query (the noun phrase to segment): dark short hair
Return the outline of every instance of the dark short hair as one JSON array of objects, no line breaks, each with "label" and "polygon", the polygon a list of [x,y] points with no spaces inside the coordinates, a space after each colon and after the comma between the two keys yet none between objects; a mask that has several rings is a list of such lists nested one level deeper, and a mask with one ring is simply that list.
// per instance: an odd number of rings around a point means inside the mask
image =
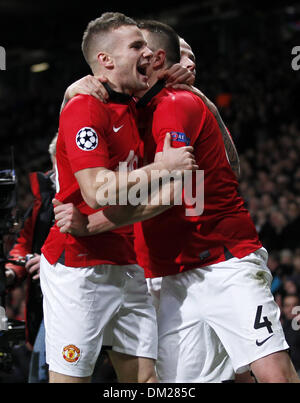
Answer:
[{"label": "dark short hair", "polygon": [[144,29],[148,31],[153,39],[153,44],[156,49],[150,49],[155,51],[161,48],[166,51],[166,55],[167,61],[170,65],[180,62],[180,46],[179,37],[173,28],[166,24],[158,21],[152,20],[138,20],[138,26],[140,29]]},{"label": "dark short hair", "polygon": [[122,26],[135,25],[136,27],[137,23],[133,19],[121,13],[117,12],[106,12],[99,17],[94,20],[90,21],[83,35],[82,46],[81,46],[84,57],[88,64],[92,63],[91,62],[91,49],[96,39],[99,40],[99,35],[110,32],[111,30],[120,28]]}]

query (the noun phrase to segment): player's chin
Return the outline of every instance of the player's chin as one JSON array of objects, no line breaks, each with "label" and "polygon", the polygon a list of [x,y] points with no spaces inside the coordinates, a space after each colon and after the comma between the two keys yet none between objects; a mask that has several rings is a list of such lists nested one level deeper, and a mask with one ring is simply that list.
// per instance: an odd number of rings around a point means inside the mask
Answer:
[{"label": "player's chin", "polygon": [[148,78],[143,77],[139,79],[137,85],[136,91],[140,91],[145,90],[149,88]]},{"label": "player's chin", "polygon": [[147,84],[149,79],[149,78],[145,71],[143,70],[141,70],[141,73],[138,69],[136,72],[136,77],[137,81],[141,82],[139,83]]}]

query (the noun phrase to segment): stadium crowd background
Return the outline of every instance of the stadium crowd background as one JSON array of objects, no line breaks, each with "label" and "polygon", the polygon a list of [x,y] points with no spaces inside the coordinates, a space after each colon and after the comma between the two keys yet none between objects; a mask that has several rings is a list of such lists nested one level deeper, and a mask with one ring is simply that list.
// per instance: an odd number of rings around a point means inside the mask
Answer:
[{"label": "stadium crowd background", "polygon": [[[70,83],[89,73],[80,52],[80,37],[88,21],[105,11],[122,11],[134,17],[153,18],[169,23],[192,47],[197,59],[197,86],[216,104],[235,141],[241,161],[240,193],[244,198],[262,241],[269,253],[268,265],[273,274],[272,290],[282,310],[283,324],[288,316],[284,310],[284,297],[289,294],[296,294],[295,306],[300,306],[300,116],[300,71],[293,70],[291,64],[293,57],[291,53],[294,46],[300,46],[300,7],[293,1],[275,2],[272,7],[260,5],[240,5],[234,1],[212,1],[210,6],[203,2],[189,2],[184,6],[153,10],[144,7],[141,11],[115,7],[94,11],[68,19],[68,25],[76,27],[76,35],[71,39],[74,31],[53,19],[43,21],[44,31],[36,38],[38,50],[34,50],[32,41],[29,47],[17,48],[18,41],[0,44],[7,47],[7,71],[0,71],[0,117],[1,165],[6,164],[10,145],[14,146],[15,165],[18,179],[18,207],[21,217],[33,200],[29,190],[28,173],[37,170],[45,171],[50,168],[48,145],[57,130],[59,111],[64,91]],[[10,291],[7,296],[7,315],[11,318],[24,319],[25,284]],[[295,367],[300,371],[300,331],[293,335]],[[30,65],[47,61],[49,68],[39,72],[33,72]],[[20,382],[26,382],[26,364],[16,378]],[[42,26],[39,20],[38,30]]]}]

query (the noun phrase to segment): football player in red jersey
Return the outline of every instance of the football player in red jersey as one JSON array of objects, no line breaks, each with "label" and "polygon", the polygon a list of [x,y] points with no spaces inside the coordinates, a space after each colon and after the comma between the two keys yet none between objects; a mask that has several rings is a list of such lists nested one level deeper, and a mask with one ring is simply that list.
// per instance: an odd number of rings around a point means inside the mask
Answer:
[{"label": "football player in red jersey", "polygon": [[[164,382],[196,382],[199,375],[199,364],[203,355],[199,324],[205,322],[226,348],[236,372],[242,372],[250,367],[259,382],[300,382],[286,352],[288,348],[279,320],[279,309],[274,300],[270,290],[271,275],[266,265],[267,253],[260,243],[257,233],[243,202],[237,192],[236,176],[228,163],[221,132],[208,109],[199,99],[187,92],[162,89],[143,98],[151,112],[152,131],[147,135],[157,148],[146,149],[148,160],[159,157],[166,133],[170,131],[173,135],[173,147],[180,147],[188,142],[195,146],[196,161],[205,173],[204,185],[205,201],[203,215],[187,217],[182,206],[176,206],[159,217],[138,224],[138,251],[149,253],[143,264],[148,277],[163,276],[158,319],[159,335],[159,356],[157,364],[159,379]],[[169,66],[169,48],[161,46],[157,39],[162,31],[165,35],[163,25],[145,22],[142,31],[154,55],[151,63],[150,86],[155,86],[159,71]],[[102,228],[110,228],[105,216],[103,220]],[[98,220],[98,231],[102,226]]]},{"label": "football player in red jersey", "polygon": [[[234,373],[231,362],[224,348],[220,342],[216,337],[214,331],[206,323],[202,322],[199,326],[198,333],[201,334],[202,342],[202,353],[200,361],[206,364],[199,367],[198,382],[217,382],[221,380],[226,381],[234,378]],[[72,204],[66,204],[56,208],[57,225],[61,227],[61,231],[72,231],[78,234],[85,235],[86,218],[82,216]],[[108,94],[96,78],[91,76],[87,76],[72,84],[66,91],[64,103],[70,98],[79,93],[89,93],[100,100],[107,99]],[[208,106],[218,120],[220,128],[224,134],[224,143],[229,156],[233,170],[236,165],[238,158],[234,145],[218,112],[217,108],[197,88],[192,89]],[[189,45],[181,38],[180,41],[180,65],[186,68],[195,76],[195,57]],[[168,82],[174,87],[187,88],[179,84],[187,79],[192,83],[195,81],[178,69],[178,65],[174,65],[167,70]],[[155,305],[158,310],[161,281],[160,277],[147,278],[148,289],[152,296]],[[239,381],[253,381],[252,377],[243,375],[238,376]],[[90,217],[92,227],[94,222],[97,224],[97,213]],[[108,337],[104,343],[108,345],[113,344]],[[101,81],[106,81],[105,77],[101,77]],[[140,252],[139,256],[140,260],[142,256]],[[177,80],[177,84],[173,82]]]},{"label": "football player in red jersey", "polygon": [[[120,382],[154,382],[156,378],[153,364],[157,353],[157,337],[155,311],[146,292],[146,284],[143,271],[137,264],[133,243],[133,231],[131,226],[93,236],[79,237],[61,233],[54,224],[42,249],[40,277],[44,298],[44,313],[46,333],[46,358],[49,365],[49,382],[88,382],[101,347],[104,329],[110,332],[116,343],[111,358]],[[83,38],[83,53],[94,74],[105,72],[108,82],[105,87],[110,93],[110,99],[106,105],[89,95],[80,95],[69,102],[61,113],[57,146],[57,200],[73,202],[83,214],[88,215],[102,206],[102,199],[97,198],[97,190],[103,186],[98,174],[107,174],[106,179],[114,178],[120,196],[123,185],[126,193],[132,184],[126,182],[128,175],[117,170],[120,162],[125,163],[127,169],[139,168],[140,140],[135,118],[135,103],[131,96],[134,91],[146,89],[148,78],[144,72],[153,56],[134,20],[119,13],[106,13],[89,24]],[[171,170],[176,166],[183,170],[197,168],[191,153],[193,147],[187,147],[179,152],[170,146],[170,137],[165,144],[163,161],[135,170],[143,172],[145,181],[149,180],[153,168]]]},{"label": "football player in red jersey", "polygon": [[[157,366],[159,378],[166,382],[191,381],[195,373],[197,354],[201,341],[197,336],[197,327],[203,320],[213,329],[225,348],[237,373],[250,368],[259,382],[300,382],[287,352],[288,348],[279,319],[280,311],[270,291],[271,275],[267,265],[267,252],[262,246],[250,216],[237,192],[238,183],[228,161],[221,132],[212,114],[200,99],[189,92],[164,89],[150,100],[146,107],[153,110],[151,135],[156,144],[155,157],[159,155],[166,132],[184,133],[180,138],[186,138],[194,147],[196,162],[204,172],[204,210],[201,216],[184,216],[181,206],[175,206],[156,218],[136,224],[141,228],[141,236],[137,239],[146,243],[149,253],[149,278],[163,274],[158,320],[159,336],[159,352]],[[155,84],[158,70],[168,65],[170,47],[165,47],[165,55],[159,47],[157,37],[167,35],[162,25],[155,22],[146,22],[140,27],[150,48],[154,53],[150,76],[150,86]],[[185,144],[174,135],[173,147],[179,147]],[[177,347],[176,355],[169,349],[170,344]],[[175,256],[171,265],[168,256]],[[172,43],[174,36],[168,35]],[[174,244],[178,250],[174,254]],[[157,235],[162,243],[157,242]],[[169,247],[170,253],[165,252]]]},{"label": "football player in red jersey", "polygon": [[[200,362],[205,362],[205,366],[200,366],[197,380],[200,382],[217,382],[221,380],[226,381],[234,378],[234,372],[229,358],[224,348],[215,335],[213,330],[206,323],[202,322],[199,326],[198,333],[201,334],[202,341],[202,354]],[[72,204],[67,204],[56,208],[57,225],[61,227],[61,231],[72,231],[78,234],[87,235],[83,229],[86,225],[86,221]],[[89,93],[97,98],[101,100],[107,99],[108,94],[96,78],[91,76],[87,76],[72,84],[67,90],[65,96],[64,103],[78,93]],[[238,161],[238,156],[231,138],[214,104],[203,95],[197,88],[193,88],[193,92],[200,96],[212,112],[216,118],[223,135],[224,143],[232,169],[239,168]],[[186,68],[195,76],[195,57],[189,45],[180,37],[180,65]],[[185,76],[176,64],[166,71],[168,79],[166,86],[172,85],[172,87],[187,88],[186,86],[180,83],[185,82],[186,78],[191,84],[195,81],[189,76]],[[155,305],[158,309],[161,280],[158,276],[154,278],[147,278],[148,289],[152,296]],[[97,214],[90,216],[90,231],[93,231],[94,224],[97,233]],[[251,377],[243,375],[243,377],[239,376],[239,381],[252,381]],[[105,344],[110,345],[112,344],[108,338]],[[143,255],[140,249],[139,257],[141,260]],[[101,81],[106,81],[105,77],[101,77]]]}]

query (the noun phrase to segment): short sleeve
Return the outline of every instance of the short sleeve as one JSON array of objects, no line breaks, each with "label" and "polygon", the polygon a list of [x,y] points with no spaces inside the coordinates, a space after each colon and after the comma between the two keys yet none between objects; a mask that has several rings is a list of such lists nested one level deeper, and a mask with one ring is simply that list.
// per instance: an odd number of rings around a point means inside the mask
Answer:
[{"label": "short sleeve", "polygon": [[73,173],[86,168],[103,167],[108,167],[109,158],[108,149],[106,138],[109,121],[109,116],[104,104],[97,100],[93,97],[88,95],[81,95],[73,98],[66,106],[61,115],[60,122],[60,129],[62,133],[65,146],[66,153]]},{"label": "short sleeve", "polygon": [[[162,152],[165,138],[167,132],[171,133],[171,146],[177,148],[190,145],[194,143],[199,133],[202,120],[201,116],[203,113],[202,105],[195,101],[189,94],[185,95],[181,93],[177,94],[169,94],[169,96],[161,99],[163,101],[158,104],[153,114],[152,133],[157,146],[156,152]],[[197,118],[192,118],[197,116]]]}]

